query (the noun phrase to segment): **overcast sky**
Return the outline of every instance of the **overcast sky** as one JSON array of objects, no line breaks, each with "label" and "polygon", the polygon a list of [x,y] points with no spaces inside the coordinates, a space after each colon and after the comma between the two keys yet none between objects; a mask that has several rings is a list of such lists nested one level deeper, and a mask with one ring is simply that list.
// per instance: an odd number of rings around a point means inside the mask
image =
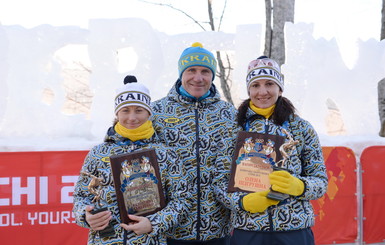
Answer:
[{"label": "overcast sky", "polygon": [[[64,1],[52,0],[0,0],[0,23],[4,25],[20,25],[27,28],[31,28],[43,24],[49,24],[54,26],[73,25],[87,28],[89,19],[102,18],[128,18],[133,17],[146,19],[156,30],[170,34],[185,33],[201,31],[201,29],[182,13],[167,7],[162,7],[137,0],[68,0]],[[350,39],[360,38],[364,40],[371,38],[379,40],[381,15],[381,0],[296,0],[295,22],[315,23],[314,32],[315,37]],[[264,24],[265,20],[264,0],[228,0],[222,30],[226,32],[235,32],[236,25],[247,24]],[[170,3],[175,7],[183,10],[198,20],[203,21],[207,20],[207,0],[169,0],[157,2]],[[222,10],[224,1],[216,0],[213,2],[217,17]]]}]

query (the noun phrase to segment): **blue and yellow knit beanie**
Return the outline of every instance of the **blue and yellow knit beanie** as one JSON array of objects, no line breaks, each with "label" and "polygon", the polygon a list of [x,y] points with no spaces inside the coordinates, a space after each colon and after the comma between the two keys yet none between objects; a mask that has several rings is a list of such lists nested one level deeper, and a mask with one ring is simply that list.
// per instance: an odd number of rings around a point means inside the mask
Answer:
[{"label": "blue and yellow knit beanie", "polygon": [[209,51],[205,49],[204,49],[202,44],[198,42],[194,42],[191,47],[185,49],[182,53],[178,62],[179,77],[181,80],[182,74],[188,67],[195,66],[203,66],[209,68],[212,72],[213,74],[212,81],[214,80],[216,72],[216,68],[217,64],[216,60],[213,54]]}]

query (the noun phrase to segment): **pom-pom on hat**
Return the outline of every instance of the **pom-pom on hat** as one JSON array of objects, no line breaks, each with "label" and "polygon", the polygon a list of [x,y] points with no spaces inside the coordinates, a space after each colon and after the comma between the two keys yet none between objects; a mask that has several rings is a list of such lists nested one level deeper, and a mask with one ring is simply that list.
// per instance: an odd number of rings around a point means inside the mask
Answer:
[{"label": "pom-pom on hat", "polygon": [[284,90],[284,83],[283,76],[281,72],[280,68],[277,62],[272,59],[271,59],[266,56],[261,56],[255,60],[251,61],[248,66],[248,70],[246,80],[247,85],[247,89],[248,91],[252,82],[264,79],[268,79],[273,81],[280,87],[283,92]]},{"label": "pom-pom on hat", "polygon": [[127,75],[124,79],[124,85],[116,90],[115,105],[115,113],[117,113],[122,107],[134,105],[142,107],[149,111],[151,116],[151,105],[150,107],[151,99],[150,94],[148,88],[141,84],[137,82],[136,76]]},{"label": "pom-pom on hat", "polygon": [[213,81],[215,77],[216,71],[217,62],[213,54],[209,51],[205,49],[204,49],[202,44],[198,42],[194,42],[191,47],[185,49],[182,53],[178,62],[179,77],[181,80],[182,74],[188,67],[195,66],[203,66],[208,68],[212,71],[213,75],[212,80]]}]

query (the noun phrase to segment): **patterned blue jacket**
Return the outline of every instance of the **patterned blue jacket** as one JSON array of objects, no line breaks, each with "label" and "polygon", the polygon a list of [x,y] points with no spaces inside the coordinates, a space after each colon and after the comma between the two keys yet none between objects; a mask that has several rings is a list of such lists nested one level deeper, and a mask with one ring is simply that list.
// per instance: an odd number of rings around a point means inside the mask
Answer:
[{"label": "patterned blue jacket", "polygon": [[[247,194],[243,192],[227,193],[227,181],[223,181],[215,185],[217,196],[228,208],[232,209],[232,221],[235,228],[250,231],[283,231],[296,230],[310,227],[314,225],[314,213],[310,200],[314,200],[323,196],[327,190],[328,180],[323,158],[322,149],[320,145],[318,135],[309,122],[295,115],[291,116],[288,122],[282,127],[275,124],[270,120],[258,115],[256,120],[249,122],[249,131],[274,135],[286,135],[282,131],[283,127],[290,133],[295,140],[299,141],[296,148],[286,162],[286,166],[294,176],[302,180],[306,186],[303,195],[297,197],[291,196],[287,199],[282,201],[277,205],[271,206],[264,212],[252,214],[240,208],[240,198]],[[249,118],[256,113],[249,108],[246,116]]]},{"label": "patterned blue jacket", "polygon": [[[165,147],[157,141],[156,135],[147,140],[132,142],[116,133],[111,127],[106,137],[105,142],[92,148],[86,157],[81,170],[90,173],[95,176],[102,177],[103,193],[102,191],[101,202],[108,207],[112,214],[115,232],[116,236],[101,239],[97,233],[91,230],[89,231],[88,244],[166,244],[165,241],[164,233],[182,220],[190,207],[188,199],[187,184],[179,175],[184,171],[183,166],[176,153],[172,149]],[[121,222],[109,159],[112,154],[122,154],[149,148],[155,148],[158,160],[159,167],[161,174],[162,183],[165,194],[167,205],[164,209],[152,215],[148,216],[153,226],[153,230],[150,234],[139,236],[132,232],[128,232],[119,226]],[[75,187],[74,196],[74,204],[73,211],[75,215],[76,222],[79,226],[90,228],[85,219],[85,206],[94,204],[91,201],[93,197],[89,192],[87,188],[91,177],[80,175]]]},{"label": "patterned blue jacket", "polygon": [[[236,108],[228,102],[222,101],[214,85],[210,89],[210,96],[200,101],[194,100],[181,95],[176,90],[182,85],[179,79],[166,97],[152,103],[153,115],[153,125],[161,140],[167,145],[174,148],[181,157],[186,171],[183,175],[194,186],[191,191],[194,201],[193,206],[189,213],[189,217],[169,232],[168,237],[181,240],[199,240],[203,241],[223,237],[231,233],[230,212],[216,200],[212,184],[214,177],[225,178],[229,173],[230,161],[222,161],[222,157],[231,156],[233,149],[233,131],[236,126],[235,118]],[[219,174],[218,169],[223,169]]]}]

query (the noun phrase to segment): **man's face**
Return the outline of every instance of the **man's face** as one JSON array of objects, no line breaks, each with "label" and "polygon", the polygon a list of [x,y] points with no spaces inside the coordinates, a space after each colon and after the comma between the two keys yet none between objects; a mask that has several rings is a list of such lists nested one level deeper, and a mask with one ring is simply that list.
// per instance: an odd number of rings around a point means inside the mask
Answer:
[{"label": "man's face", "polygon": [[207,93],[211,86],[211,83],[213,75],[211,70],[209,68],[201,66],[193,66],[188,68],[182,73],[182,77],[181,79],[183,88],[191,95],[197,98],[199,98],[205,94]]}]

